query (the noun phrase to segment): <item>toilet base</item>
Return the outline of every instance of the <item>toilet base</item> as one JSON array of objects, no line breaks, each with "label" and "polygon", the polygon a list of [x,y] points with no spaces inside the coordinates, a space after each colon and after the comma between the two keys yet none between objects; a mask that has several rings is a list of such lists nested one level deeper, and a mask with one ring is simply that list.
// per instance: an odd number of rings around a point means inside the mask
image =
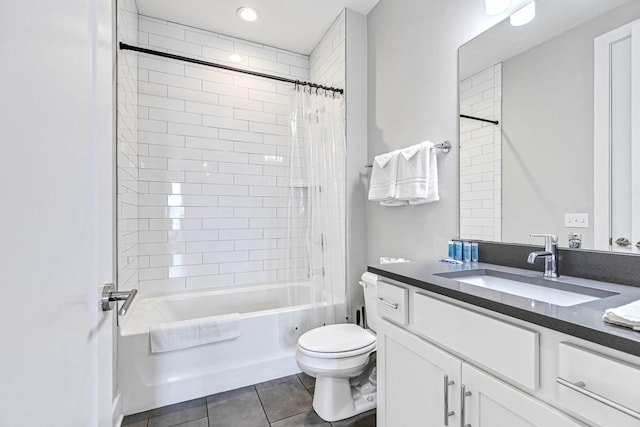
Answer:
[{"label": "toilet base", "polygon": [[375,408],[377,404],[377,389],[375,385],[369,382],[353,386],[348,378],[323,377],[319,376],[316,379],[313,402],[313,408],[322,419],[329,422],[346,419]]}]

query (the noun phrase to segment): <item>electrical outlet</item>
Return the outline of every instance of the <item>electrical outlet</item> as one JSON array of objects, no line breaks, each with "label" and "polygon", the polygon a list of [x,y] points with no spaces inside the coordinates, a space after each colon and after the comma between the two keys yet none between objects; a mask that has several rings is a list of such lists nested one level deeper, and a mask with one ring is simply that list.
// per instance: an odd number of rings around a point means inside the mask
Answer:
[{"label": "electrical outlet", "polygon": [[589,214],[585,213],[565,213],[565,227],[570,228],[589,228]]}]

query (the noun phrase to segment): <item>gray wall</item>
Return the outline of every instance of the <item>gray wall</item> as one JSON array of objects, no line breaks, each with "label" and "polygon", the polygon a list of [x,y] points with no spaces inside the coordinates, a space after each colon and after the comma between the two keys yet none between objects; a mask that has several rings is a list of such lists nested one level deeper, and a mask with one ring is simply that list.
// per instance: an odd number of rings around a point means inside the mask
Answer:
[{"label": "gray wall", "polygon": [[[586,23],[503,63],[503,123],[502,132],[503,184],[502,241],[541,244],[539,239],[528,238],[531,232],[559,234],[561,246],[568,246],[568,231],[575,231],[583,234],[583,247],[593,248],[593,39],[640,16],[640,3],[635,2]],[[564,228],[564,213],[589,213],[591,228]]]},{"label": "gray wall", "polygon": [[358,284],[361,275],[366,269],[366,253],[367,231],[365,219],[366,195],[366,185],[360,177],[361,170],[367,159],[367,88],[366,84],[367,64],[367,17],[347,8],[345,17],[346,35],[346,60],[345,64],[346,72],[346,131],[347,135],[346,182],[347,217],[346,222],[346,242],[347,248],[346,261],[347,286],[351,308],[351,319],[355,321],[355,311],[364,304],[362,289]]},{"label": "gray wall", "polygon": [[504,17],[488,17],[484,10],[484,2],[465,0],[381,0],[368,16],[368,158],[369,164],[375,155],[411,145],[429,139],[435,142],[450,140],[455,148],[448,154],[438,154],[440,201],[414,206],[384,207],[372,202],[367,202],[367,263],[378,263],[380,256],[404,257],[414,260],[436,259],[447,254],[447,240],[458,236],[459,229],[458,140],[458,89],[457,50],[459,46]]}]

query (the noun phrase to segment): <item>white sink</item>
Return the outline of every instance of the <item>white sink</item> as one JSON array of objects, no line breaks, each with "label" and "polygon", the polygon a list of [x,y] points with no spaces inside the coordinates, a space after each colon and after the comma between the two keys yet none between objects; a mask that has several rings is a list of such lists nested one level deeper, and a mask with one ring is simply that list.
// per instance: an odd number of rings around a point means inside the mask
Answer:
[{"label": "white sink", "polygon": [[496,271],[483,269],[437,274],[439,276],[453,279],[459,282],[500,292],[548,303],[559,306],[571,306],[588,302],[615,295],[616,293],[599,289],[585,287],[569,284],[554,280],[539,279]]}]

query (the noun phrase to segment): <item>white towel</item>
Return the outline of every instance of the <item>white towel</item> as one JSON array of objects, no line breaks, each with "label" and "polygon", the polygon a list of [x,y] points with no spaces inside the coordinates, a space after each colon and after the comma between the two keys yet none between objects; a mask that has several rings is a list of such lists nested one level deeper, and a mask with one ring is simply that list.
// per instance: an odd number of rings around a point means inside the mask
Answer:
[{"label": "white towel", "polygon": [[603,316],[603,320],[610,323],[631,328],[637,331],[640,331],[640,300],[615,308],[607,309]]},{"label": "white towel", "polygon": [[361,282],[363,282],[367,284],[376,285],[377,285],[377,281],[378,277],[376,274],[368,272],[364,272],[361,276]]},{"label": "white towel", "polygon": [[377,201],[386,206],[393,206],[405,204],[407,202],[400,202],[396,201],[394,196],[395,192],[398,167],[399,150],[376,156],[373,163],[368,199],[372,201]]},{"label": "white towel", "polygon": [[436,150],[430,141],[423,142],[406,148],[400,151],[395,192],[395,199],[399,201],[406,201],[410,204],[419,204],[431,202],[439,200]]},{"label": "white towel", "polygon": [[181,321],[160,323],[150,326],[150,332],[151,352],[156,353],[170,351],[187,348],[209,343],[233,339],[240,335],[240,317],[238,313],[215,316]]}]

